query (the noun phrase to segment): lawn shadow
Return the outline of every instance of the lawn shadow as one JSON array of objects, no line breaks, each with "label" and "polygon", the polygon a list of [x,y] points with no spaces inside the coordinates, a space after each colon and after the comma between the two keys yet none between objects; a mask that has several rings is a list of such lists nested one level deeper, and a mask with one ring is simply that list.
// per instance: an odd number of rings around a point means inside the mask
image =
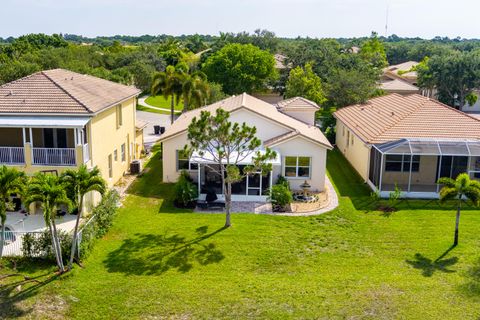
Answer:
[{"label": "lawn shadow", "polygon": [[466,295],[472,297],[476,297],[480,296],[480,258],[475,261],[475,263],[467,270],[466,275],[467,282],[466,283],[459,286],[460,291]]},{"label": "lawn shadow", "polygon": [[408,264],[412,266],[413,268],[422,270],[422,275],[425,277],[430,277],[437,271],[448,273],[453,273],[457,271],[448,268],[451,267],[457,263],[459,259],[455,256],[447,259],[443,259],[456,247],[453,245],[447,249],[447,250],[434,260],[428,258],[419,253],[415,253],[414,260],[405,260]]},{"label": "lawn shadow", "polygon": [[175,269],[181,273],[185,273],[191,270],[196,262],[201,265],[207,265],[219,262],[225,258],[223,254],[216,246],[213,242],[205,243],[205,240],[226,229],[223,227],[213,232],[208,233],[208,226],[203,226],[196,229],[196,237],[189,239],[178,234],[169,235],[147,234],[135,234],[133,238],[125,239],[119,248],[109,253],[104,263],[109,272],[119,272],[128,275],[160,275],[171,269]]},{"label": "lawn shadow", "polygon": [[[41,288],[60,277],[57,273],[50,272],[44,273],[34,276],[27,277],[23,276],[22,269],[20,268],[16,271],[11,271],[13,276],[1,278],[0,281],[0,319],[27,317],[34,311],[32,307],[25,307],[22,305],[22,301],[26,300],[38,294]],[[27,267],[27,269],[32,269],[31,267]]]}]

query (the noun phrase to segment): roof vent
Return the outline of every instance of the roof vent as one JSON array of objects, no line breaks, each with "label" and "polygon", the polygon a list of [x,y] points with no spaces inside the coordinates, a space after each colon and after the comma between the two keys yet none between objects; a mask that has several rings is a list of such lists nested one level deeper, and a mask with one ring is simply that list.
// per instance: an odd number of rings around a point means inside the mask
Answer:
[{"label": "roof vent", "polygon": [[73,76],[72,75],[71,80],[73,80]]},{"label": "roof vent", "polygon": [[391,115],[392,116],[396,115],[395,114],[392,110]]},{"label": "roof vent", "polygon": [[7,95],[8,96],[12,96],[13,95],[13,91],[11,89]]},{"label": "roof vent", "polygon": [[364,107],[361,107],[361,111],[365,110],[364,109]]}]

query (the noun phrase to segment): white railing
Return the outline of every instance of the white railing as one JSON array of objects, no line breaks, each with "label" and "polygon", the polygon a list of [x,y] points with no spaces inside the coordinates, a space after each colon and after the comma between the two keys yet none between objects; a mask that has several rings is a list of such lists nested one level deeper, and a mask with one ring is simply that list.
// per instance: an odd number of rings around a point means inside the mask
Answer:
[{"label": "white railing", "polygon": [[83,147],[83,155],[84,163],[88,162],[90,159],[90,155],[89,146],[88,144],[84,144]]},{"label": "white railing", "polygon": [[76,166],[76,155],[75,148],[32,148],[33,158],[33,164],[36,165],[62,166]]},{"label": "white railing", "polygon": [[36,231],[32,232],[10,231],[5,231],[5,241],[3,251],[3,256],[23,256],[23,238],[27,235],[35,239],[37,239],[42,236],[42,232],[38,232]]},{"label": "white railing", "polygon": [[21,164],[25,163],[25,159],[24,148],[22,147],[0,147],[0,163],[5,164]]}]

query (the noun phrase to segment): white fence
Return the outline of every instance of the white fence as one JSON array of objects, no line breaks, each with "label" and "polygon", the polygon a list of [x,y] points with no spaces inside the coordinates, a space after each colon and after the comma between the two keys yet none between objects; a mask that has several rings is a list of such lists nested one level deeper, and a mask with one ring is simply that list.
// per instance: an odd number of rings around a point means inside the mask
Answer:
[{"label": "white fence", "polygon": [[74,148],[33,148],[33,164],[38,165],[52,165],[75,166],[76,164],[76,153]]},{"label": "white fence", "polygon": [[0,163],[5,164],[23,164],[25,163],[25,159],[24,148],[22,147],[0,147]]},{"label": "white fence", "polygon": [[23,256],[23,238],[27,235],[35,238],[39,238],[43,232],[32,232],[10,231],[5,231],[5,242],[3,250],[3,256]]}]

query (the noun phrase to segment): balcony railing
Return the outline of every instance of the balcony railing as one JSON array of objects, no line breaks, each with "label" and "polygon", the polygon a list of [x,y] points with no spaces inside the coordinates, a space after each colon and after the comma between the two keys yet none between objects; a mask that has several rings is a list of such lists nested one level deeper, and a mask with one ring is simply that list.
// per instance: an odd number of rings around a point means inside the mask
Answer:
[{"label": "balcony railing", "polygon": [[25,162],[25,155],[24,148],[22,147],[0,147],[0,163],[3,164],[24,164]]},{"label": "balcony railing", "polygon": [[33,148],[33,164],[36,165],[59,166],[76,166],[76,155],[75,148]]}]

